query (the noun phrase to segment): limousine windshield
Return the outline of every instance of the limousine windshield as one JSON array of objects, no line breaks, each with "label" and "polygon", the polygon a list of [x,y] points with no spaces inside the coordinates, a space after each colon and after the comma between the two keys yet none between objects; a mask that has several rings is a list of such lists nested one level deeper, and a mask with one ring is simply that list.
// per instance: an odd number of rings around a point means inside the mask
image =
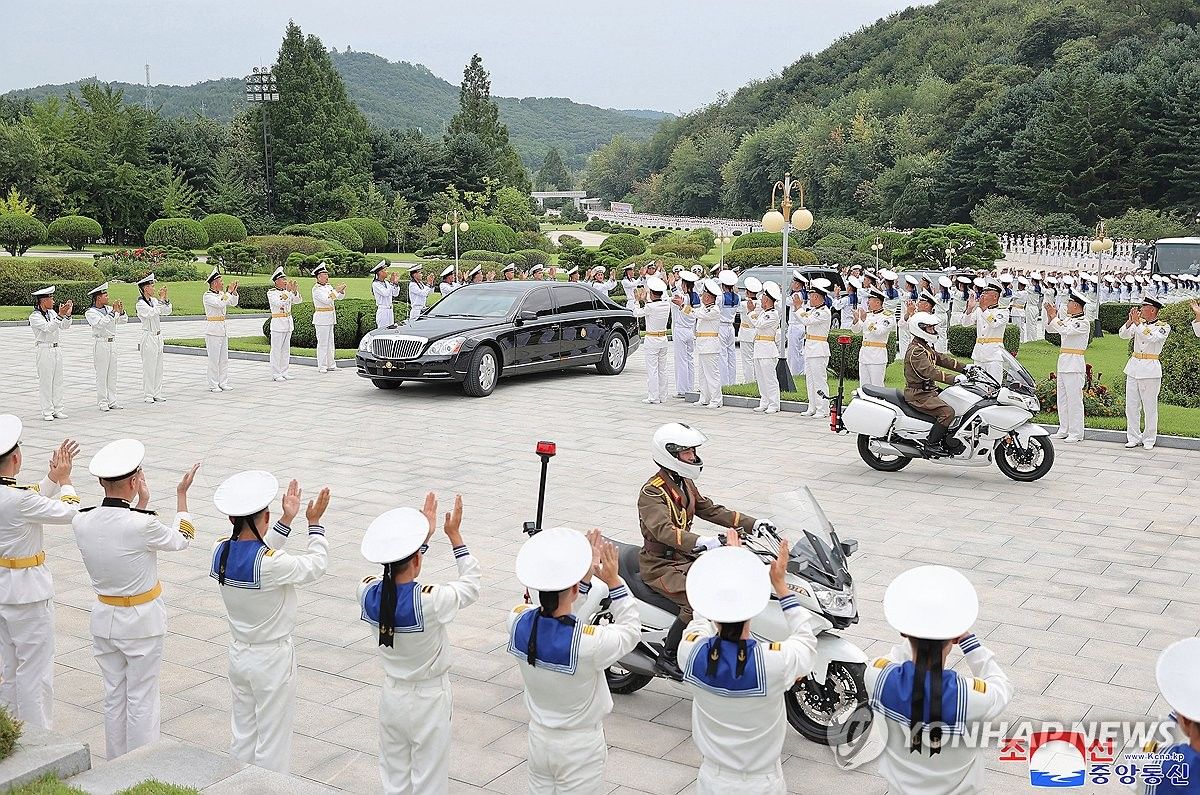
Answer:
[{"label": "limousine windshield", "polygon": [[502,318],[511,314],[517,301],[525,294],[527,288],[513,289],[492,283],[484,285],[476,285],[464,287],[454,291],[437,302],[424,316],[429,317],[469,317]]}]

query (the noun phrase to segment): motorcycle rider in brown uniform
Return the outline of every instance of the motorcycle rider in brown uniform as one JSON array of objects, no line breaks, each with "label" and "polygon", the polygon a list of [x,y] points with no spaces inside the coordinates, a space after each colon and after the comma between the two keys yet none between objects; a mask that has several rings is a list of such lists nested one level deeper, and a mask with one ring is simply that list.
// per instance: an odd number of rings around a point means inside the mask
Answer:
[{"label": "motorcycle rider in brown uniform", "polygon": [[937,337],[938,318],[934,315],[926,312],[916,312],[908,321],[913,339],[905,353],[904,370],[906,385],[903,394],[906,402],[914,408],[933,417],[934,421],[925,443],[925,452],[937,455],[954,454],[954,450],[947,448],[943,441],[955,415],[954,409],[941,399],[937,383],[953,384],[957,376],[950,374],[963,372],[963,366],[952,356],[936,351],[934,347]]}]

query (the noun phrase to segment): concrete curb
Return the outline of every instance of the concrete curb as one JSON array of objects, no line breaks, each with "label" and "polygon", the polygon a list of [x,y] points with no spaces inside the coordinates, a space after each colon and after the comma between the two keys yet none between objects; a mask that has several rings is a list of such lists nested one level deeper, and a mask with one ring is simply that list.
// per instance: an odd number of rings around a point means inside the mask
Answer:
[{"label": "concrete curb", "polygon": [[[1200,438],[1183,437],[1171,435],[1158,435],[1156,446],[1175,449],[1200,450]],[[1125,432],[1103,429],[1085,428],[1085,440],[1090,441],[1099,441],[1124,445],[1127,438]],[[758,404],[758,399],[739,396],[723,395],[722,405],[740,408],[755,408]],[[782,400],[780,406],[781,412],[802,413],[808,409],[806,402]],[[689,402],[698,402],[699,392],[688,392],[684,398]],[[1046,424],[1042,426],[1053,433],[1059,429],[1057,425]]]},{"label": "concrete curb", "polygon": [[[206,348],[177,345],[164,344],[164,353],[197,356],[207,356]],[[229,358],[249,361],[270,362],[270,355],[266,353],[238,351],[230,350],[228,354]],[[317,361],[315,357],[292,355],[289,362],[295,365],[317,367]],[[356,360],[352,359],[335,360],[335,366],[340,369],[356,367]]]},{"label": "concrete curb", "polygon": [[28,728],[23,733],[12,755],[0,762],[0,792],[7,792],[11,789],[32,782],[51,772],[62,780],[91,769],[90,752],[88,745],[52,732]]},{"label": "concrete curb", "polygon": [[[201,315],[171,315],[159,319],[163,322],[204,321],[206,316]],[[251,313],[240,313],[227,316],[229,320],[248,319],[264,319],[270,317],[270,312],[255,312]],[[10,320],[8,321],[0,321],[0,328],[11,327],[27,327],[29,324],[27,320]],[[142,319],[132,316],[128,320],[128,324],[140,324]]]}]

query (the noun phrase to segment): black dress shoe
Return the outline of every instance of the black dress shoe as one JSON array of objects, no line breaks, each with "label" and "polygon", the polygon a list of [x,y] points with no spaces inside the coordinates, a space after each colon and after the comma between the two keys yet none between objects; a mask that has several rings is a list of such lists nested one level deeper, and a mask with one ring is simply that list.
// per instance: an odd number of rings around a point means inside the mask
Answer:
[{"label": "black dress shoe", "polygon": [[673,679],[676,681],[682,681],[683,677],[683,673],[675,658],[671,658],[664,656],[659,656],[655,662],[654,668],[655,672]]}]

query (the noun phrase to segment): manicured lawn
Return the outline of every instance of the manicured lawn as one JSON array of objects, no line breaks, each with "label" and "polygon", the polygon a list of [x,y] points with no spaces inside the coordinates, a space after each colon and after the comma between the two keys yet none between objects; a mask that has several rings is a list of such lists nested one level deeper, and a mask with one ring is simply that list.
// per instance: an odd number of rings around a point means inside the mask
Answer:
[{"label": "manicured lawn", "polygon": [[[270,344],[263,336],[241,336],[229,338],[229,348],[233,351],[264,353],[270,353]],[[204,338],[167,338],[164,344],[198,348],[205,348]],[[293,346],[290,350],[292,355],[314,357],[316,353],[315,348],[306,348]],[[335,349],[335,359],[353,359],[356,354],[356,349]]]},{"label": "manicured lawn", "polygon": [[[1123,369],[1128,358],[1128,342],[1113,334],[1107,334],[1102,338],[1092,340],[1086,358],[1108,389],[1117,389],[1123,398]],[[1200,409],[1159,404],[1159,432],[1163,434],[1193,437],[1200,437]],[[1045,380],[1057,365],[1058,348],[1046,342],[1024,343],[1019,350],[1018,359],[1038,381]],[[1126,430],[1125,417],[1089,417],[1085,419],[1087,427],[1114,430]],[[885,377],[885,385],[900,389],[904,388],[903,361],[896,361],[889,365]],[[722,389],[725,394],[759,398],[758,386],[752,383],[729,386]],[[796,392],[782,392],[782,399],[807,402],[803,378],[796,378]],[[1041,413],[1035,418],[1037,422],[1056,425],[1058,421],[1057,413]],[[847,372],[845,393],[848,399],[859,382]],[[836,393],[837,377],[831,373],[830,388]]]},{"label": "manicured lawn", "polygon": [[[8,791],[9,795],[84,795],[84,791],[59,780],[57,776],[51,773],[37,780]],[[153,780],[149,780],[120,791],[115,795],[199,795],[199,790],[189,787],[182,787]]]}]

